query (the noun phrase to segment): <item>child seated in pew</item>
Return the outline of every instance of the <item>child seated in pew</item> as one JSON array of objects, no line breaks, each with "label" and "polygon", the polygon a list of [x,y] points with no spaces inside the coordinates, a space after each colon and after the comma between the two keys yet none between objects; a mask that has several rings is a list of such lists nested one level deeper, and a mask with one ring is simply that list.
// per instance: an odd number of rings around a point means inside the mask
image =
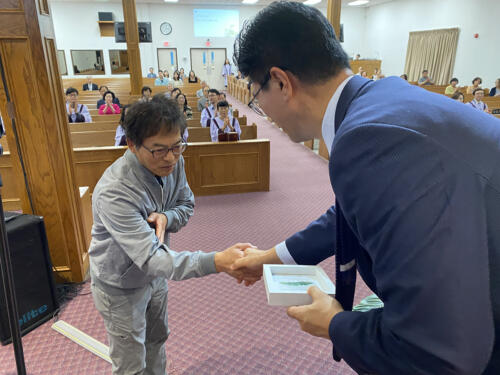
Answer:
[{"label": "child seated in pew", "polygon": [[210,125],[211,119],[215,117],[216,106],[218,101],[219,93],[219,91],[215,89],[209,89],[208,94],[208,102],[206,102],[205,107],[202,111],[201,116],[200,122],[202,127],[209,127]]},{"label": "child seated in pew", "polygon": [[239,123],[237,119],[229,115],[229,103],[226,101],[221,101],[217,103],[217,111],[214,118],[210,119],[210,129],[211,139],[213,143],[218,141],[219,134],[229,133],[232,132],[236,132],[239,140],[241,133],[241,129]]},{"label": "child seated in pew", "polygon": [[67,98],[66,106],[68,118],[68,122],[72,123],[81,122],[92,122],[92,119],[88,110],[87,106],[82,104],[78,104],[78,89],[71,87],[66,90],[66,100]]},{"label": "child seated in pew", "polygon": [[115,146],[123,146],[127,145],[126,140],[125,132],[122,125],[123,125],[125,119],[126,113],[129,107],[129,105],[127,105],[123,107],[123,108],[120,119],[119,124],[116,130],[115,137]]},{"label": "child seated in pew", "polygon": [[[97,109],[99,109],[105,102],[104,96],[106,92],[110,91],[108,87],[103,85],[99,88],[99,92],[102,98],[101,99],[97,101]],[[118,98],[115,96],[114,100],[113,98],[113,103],[118,105],[121,109],[122,106]]]},{"label": "child seated in pew", "polygon": [[99,109],[99,114],[102,115],[116,114],[120,114],[121,111],[119,106],[112,101],[115,99],[115,94],[111,91],[107,91],[103,96],[105,103],[100,106]]},{"label": "child seated in pew", "polygon": [[144,86],[143,88],[142,86],[141,95],[142,95],[140,99],[138,100],[141,102],[148,102],[152,100],[152,91],[150,87],[148,86]]}]

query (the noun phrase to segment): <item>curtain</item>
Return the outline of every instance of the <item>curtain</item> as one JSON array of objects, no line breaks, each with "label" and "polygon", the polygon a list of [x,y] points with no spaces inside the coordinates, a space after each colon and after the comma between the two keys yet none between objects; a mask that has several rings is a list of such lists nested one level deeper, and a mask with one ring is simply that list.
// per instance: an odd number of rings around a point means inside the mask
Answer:
[{"label": "curtain", "polygon": [[452,77],[456,54],[459,32],[458,28],[446,29],[410,32],[409,36],[405,68],[405,72],[408,76],[408,81],[417,81],[421,76],[422,70],[427,69],[432,81],[437,85],[442,85],[447,84]]}]

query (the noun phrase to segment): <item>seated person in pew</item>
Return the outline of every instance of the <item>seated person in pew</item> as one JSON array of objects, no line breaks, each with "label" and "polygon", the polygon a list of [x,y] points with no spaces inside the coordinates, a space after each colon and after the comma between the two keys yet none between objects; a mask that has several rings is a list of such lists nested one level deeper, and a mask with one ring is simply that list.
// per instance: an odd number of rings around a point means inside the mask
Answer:
[{"label": "seated person in pew", "polygon": [[458,91],[456,92],[451,97],[451,99],[459,101],[463,103],[464,103],[464,97],[463,93],[462,93]]},{"label": "seated person in pew", "polygon": [[167,279],[182,280],[223,272],[237,278],[242,274],[232,272],[231,267],[234,261],[244,256],[243,250],[251,244],[237,244],[221,252],[188,251],[174,252],[170,247],[170,234],[178,231],[185,226],[193,214],[194,196],[187,182],[182,154],[186,146],[181,137],[187,124],[176,102],[161,95],[148,102],[138,102],[131,106],[125,119],[124,127],[129,149],[105,171],[93,191],[92,202],[93,217],[92,240],[89,251],[91,290],[95,306],[103,318],[108,336],[109,348],[113,374],[166,374],[166,341],[169,335],[167,308]]},{"label": "seated person in pew", "polygon": [[475,77],[472,81],[472,85],[467,87],[466,93],[469,94],[473,94],[476,89],[481,88],[482,80],[480,77]]},{"label": "seated person in pew", "polygon": [[180,92],[175,97],[180,109],[184,115],[186,120],[188,120],[192,119],[193,115],[191,107],[189,107],[186,96]]},{"label": "seated person in pew", "polygon": [[170,98],[175,99],[177,95],[181,93],[181,90],[177,87],[173,88],[170,92]]},{"label": "seated person in pew", "polygon": [[78,104],[78,90],[70,86],[66,91],[66,100],[67,98],[66,106],[68,118],[68,122],[72,123],[81,122],[93,122],[91,117],[87,106],[82,104]]},{"label": "seated person in pew", "polygon": [[423,77],[419,78],[418,83],[419,86],[428,85],[432,85],[434,84],[429,76],[428,70],[423,70],[422,72],[422,76]]},{"label": "seated person in pew", "polygon": [[193,70],[191,70],[189,74],[188,81],[188,83],[197,83],[198,81],[198,79]]},{"label": "seated person in pew", "polygon": [[147,74],[147,78],[157,78],[157,76],[154,72],[154,68],[152,67],[149,68],[149,73]]},{"label": "seated person in pew", "polygon": [[198,100],[197,107],[200,112],[204,111],[203,110],[206,106],[208,102],[208,99],[209,87],[205,85],[205,86],[203,89],[203,96]]},{"label": "seated person in pew", "polygon": [[408,81],[408,75],[407,74],[404,74],[400,75],[400,77],[401,78],[406,81]]},{"label": "seated person in pew", "polygon": [[[227,101],[226,93],[222,92],[220,92],[218,98],[219,103],[221,101]],[[229,115],[232,116],[232,108],[230,104],[229,107]]]},{"label": "seated person in pew", "polygon": [[[104,85],[99,88],[99,92],[102,98],[97,101],[97,109],[99,109],[105,102],[104,96],[106,92],[110,91],[107,86],[104,86]],[[118,98],[115,96],[114,100],[113,98],[113,103],[118,105],[119,107],[123,107],[122,106]]]},{"label": "seated person in pew", "polygon": [[181,81],[185,81],[187,77],[186,77],[185,73],[184,68],[180,68],[179,73],[179,78]]},{"label": "seated person in pew", "polygon": [[489,95],[489,96],[493,97],[498,96],[500,96],[500,78],[495,81],[495,87],[490,90]]},{"label": "seated person in pew", "polygon": [[157,86],[167,86],[170,81],[168,78],[164,77],[164,75],[162,71],[159,71],[158,74],[158,78],[155,79],[154,85]]},{"label": "seated person in pew", "polygon": [[165,97],[167,98],[171,98],[171,93],[174,88],[173,84],[171,83],[173,82],[169,82],[168,86],[167,84],[167,89],[164,94]]},{"label": "seated person in pew", "polygon": [[180,76],[180,74],[178,70],[174,71],[172,80],[173,86],[177,88],[178,87],[183,86],[183,82]]},{"label": "seated person in pew", "polygon": [[459,82],[457,78],[452,78],[450,81],[450,85],[446,87],[445,91],[445,95],[452,95],[456,93],[459,89],[458,84]]},{"label": "seated person in pew", "polygon": [[236,132],[239,140],[241,133],[241,129],[239,123],[237,119],[229,115],[229,103],[226,101],[221,101],[217,103],[217,112],[215,117],[210,120],[210,130],[211,138],[212,142],[217,142],[219,134],[234,132]]},{"label": "seated person in pew", "polygon": [[205,87],[207,87],[206,81],[201,81],[201,87],[198,91],[197,89],[196,95],[198,98],[202,98],[204,95],[204,91],[203,91]]},{"label": "seated person in pew", "polygon": [[490,112],[487,105],[482,100],[484,97],[484,90],[482,88],[478,88],[473,91],[474,99],[466,104],[476,109],[483,111],[487,113],[491,113]]},{"label": "seated person in pew", "polygon": [[141,98],[138,100],[141,102],[147,102],[151,101],[152,97],[152,91],[150,87],[148,86],[144,86],[141,90]]},{"label": "seated person in pew", "polygon": [[83,88],[82,86],[83,91],[97,91],[98,89],[98,85],[92,82],[92,78],[91,76],[87,76],[87,83],[83,84]]},{"label": "seated person in pew", "polygon": [[209,127],[210,125],[210,120],[215,117],[216,105],[218,101],[219,91],[215,89],[209,89],[208,95],[208,99],[209,99],[201,113],[201,118],[200,122],[202,127]]},{"label": "seated person in pew", "polygon": [[129,105],[127,105],[123,107],[118,127],[117,127],[115,135],[115,146],[124,146],[127,144],[126,141],[126,137],[125,132],[123,126],[125,119],[126,114],[129,107]]},{"label": "seated person in pew", "polygon": [[112,91],[108,91],[104,94],[103,98],[105,101],[105,103],[99,107],[99,115],[118,114],[121,112],[120,108],[117,104],[113,103],[113,99],[116,97]]}]

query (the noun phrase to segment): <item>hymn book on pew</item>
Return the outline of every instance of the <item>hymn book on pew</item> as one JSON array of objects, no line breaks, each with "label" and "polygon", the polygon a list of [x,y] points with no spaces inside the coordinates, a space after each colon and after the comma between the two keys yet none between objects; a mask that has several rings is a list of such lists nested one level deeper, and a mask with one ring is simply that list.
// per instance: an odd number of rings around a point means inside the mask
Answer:
[{"label": "hymn book on pew", "polygon": [[229,132],[227,133],[219,133],[218,136],[218,141],[221,142],[237,141],[239,140],[238,133],[236,132]]}]

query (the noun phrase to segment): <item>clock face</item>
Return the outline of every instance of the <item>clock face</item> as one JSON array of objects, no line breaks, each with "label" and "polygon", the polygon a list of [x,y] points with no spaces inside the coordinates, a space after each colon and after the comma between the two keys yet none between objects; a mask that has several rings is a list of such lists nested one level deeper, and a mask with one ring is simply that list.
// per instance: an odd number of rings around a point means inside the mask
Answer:
[{"label": "clock face", "polygon": [[163,22],[160,27],[160,29],[161,33],[165,35],[169,35],[172,31],[172,27],[170,23],[166,22]]}]

